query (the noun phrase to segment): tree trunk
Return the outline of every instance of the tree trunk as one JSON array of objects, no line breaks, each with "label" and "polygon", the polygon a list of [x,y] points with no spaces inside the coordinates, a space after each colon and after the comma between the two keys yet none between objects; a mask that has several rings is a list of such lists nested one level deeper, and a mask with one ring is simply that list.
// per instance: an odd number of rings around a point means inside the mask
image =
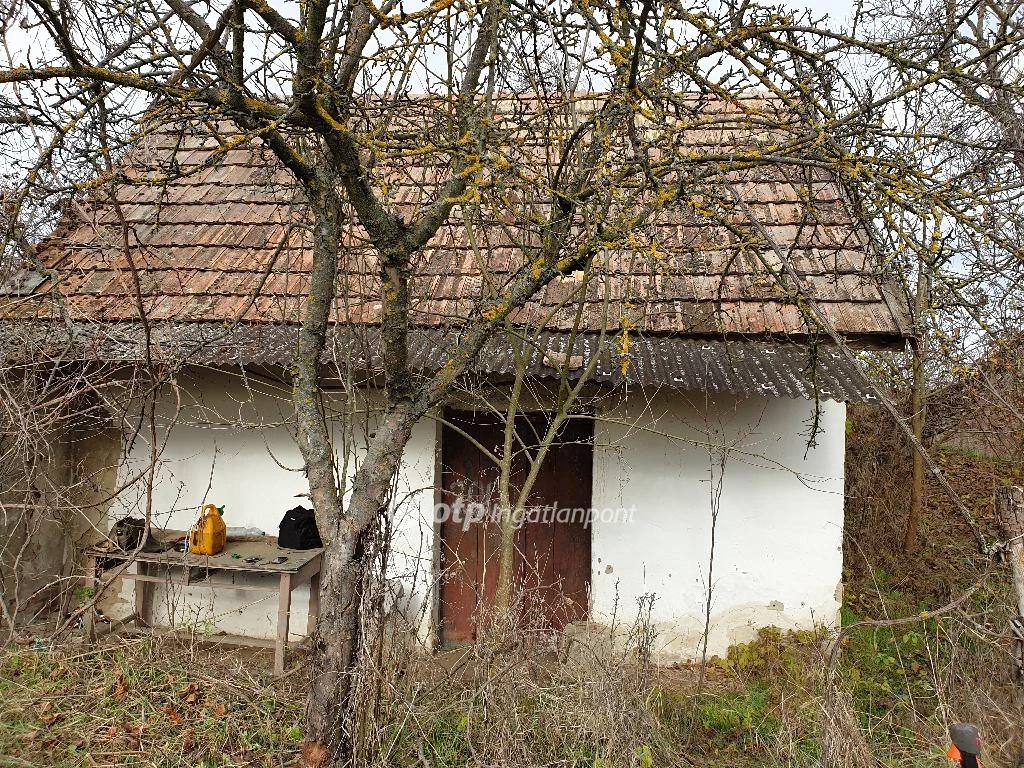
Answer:
[{"label": "tree trunk", "polygon": [[[338,487],[334,449],[325,418],[319,385],[320,369],[336,287],[341,228],[341,205],[328,180],[306,189],[314,219],[314,250],[310,289],[296,353],[293,388],[299,442],[318,526],[326,546],[320,580],[320,614],[313,646],[312,680],[307,706],[306,741],[303,747],[304,764],[313,767],[346,764],[351,756],[351,742],[346,724],[350,704],[351,678],[358,646],[359,592],[363,573],[360,558],[362,529],[346,520]],[[365,485],[354,489],[353,501],[369,492]]]},{"label": "tree trunk", "polygon": [[414,424],[426,413],[433,401],[428,393],[413,402],[407,363],[408,297],[407,254],[397,253],[381,260],[390,264],[384,271],[384,313],[381,332],[384,347],[387,406],[377,429],[371,436],[367,450],[353,477],[347,509],[343,509],[337,474],[336,459],[319,388],[320,370],[336,291],[342,208],[336,185],[327,173],[304,187],[314,219],[313,252],[310,285],[294,366],[293,391],[298,437],[317,523],[325,548],[320,581],[320,613],[314,641],[302,763],[309,768],[349,765],[353,760],[353,695],[358,667],[360,612],[366,565],[366,534],[389,505],[392,484]]},{"label": "tree trunk", "polygon": [[303,764],[309,768],[346,764],[351,758],[352,747],[348,725],[352,682],[351,675],[358,647],[358,618],[362,569],[358,554],[358,544],[352,536],[336,538],[325,546],[320,582],[320,610],[314,642],[309,695],[307,700],[305,742],[302,750]]},{"label": "tree trunk", "polygon": [[492,618],[496,621],[503,621],[507,616],[512,605],[515,575],[515,556],[517,548],[517,537],[518,529],[511,508],[506,504],[500,508],[500,544],[499,559]]},{"label": "tree trunk", "polygon": [[499,468],[499,513],[500,545],[498,570],[492,618],[499,621],[504,620],[510,609],[512,600],[517,532],[510,507],[512,494],[511,483],[513,471],[513,453],[515,449],[516,425],[523,381],[521,355],[517,361],[517,375],[514,382],[505,416],[504,438]]},{"label": "tree trunk", "polygon": [[379,514],[386,512],[390,499],[392,482],[414,425],[420,414],[406,404],[400,404],[385,414],[353,479],[352,492],[346,513],[338,512],[334,520],[335,533],[326,539],[320,590],[320,614],[313,646],[313,658],[306,716],[306,733],[303,754],[304,765],[310,768],[349,765],[353,756],[353,697],[358,669],[360,613],[366,564],[364,556],[368,548],[365,540]]},{"label": "tree trunk", "polygon": [[320,368],[336,285],[341,226],[341,203],[322,180],[319,185],[308,186],[306,191],[314,217],[314,248],[310,290],[299,335],[293,379],[293,399],[296,415],[298,444],[303,457],[312,502],[325,547],[321,578],[321,609],[314,648],[313,687],[307,707],[306,743],[302,751],[306,766],[323,766],[348,753],[343,720],[348,698],[347,672],[354,654],[358,579],[358,564],[355,556],[357,543],[352,531],[341,529],[342,510],[336,477],[335,456],[323,411],[319,386]]},{"label": "tree trunk", "polygon": [[314,658],[307,709],[306,744],[303,751],[308,766],[345,765],[352,756],[351,733],[348,726],[352,712],[351,698],[358,662],[361,592],[365,571],[365,536],[372,528],[377,516],[386,510],[389,503],[392,482],[417,417],[409,408],[400,406],[386,416],[374,436],[366,456],[355,473],[347,514],[340,518],[339,534],[326,543],[321,580],[320,613],[314,646]]},{"label": "tree trunk", "polygon": [[1011,565],[1014,585],[1017,599],[1018,615],[1024,616],[1024,491],[1019,486],[999,487],[996,492],[996,508],[1001,538],[1008,543],[1007,548],[1008,559]]},{"label": "tree trunk", "polygon": [[[910,498],[910,508],[907,521],[903,545],[904,553],[909,554],[916,552],[919,541],[919,528],[924,506],[924,478],[925,470],[923,458],[920,451],[912,448],[912,478]],[[919,338],[914,350],[913,365],[911,429],[918,444],[923,445],[923,436],[925,420],[925,398],[924,393],[925,385],[923,340]]]},{"label": "tree trunk", "polygon": [[[925,395],[927,383],[925,374],[927,333],[924,318],[930,304],[930,278],[923,265],[919,267],[915,303],[916,342],[913,353],[912,374],[911,432],[918,445],[924,447],[924,436],[926,399]],[[904,554],[913,554],[918,548],[920,520],[923,514],[925,490],[924,477],[925,473],[924,458],[920,450],[912,447],[912,479],[910,505],[903,545]]]}]

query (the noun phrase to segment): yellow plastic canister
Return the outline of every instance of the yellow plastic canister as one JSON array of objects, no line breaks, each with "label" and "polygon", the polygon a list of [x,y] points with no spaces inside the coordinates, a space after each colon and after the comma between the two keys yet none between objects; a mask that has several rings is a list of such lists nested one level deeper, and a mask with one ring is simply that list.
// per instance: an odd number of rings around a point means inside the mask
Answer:
[{"label": "yellow plastic canister", "polygon": [[199,519],[192,528],[189,535],[189,548],[192,553],[202,555],[215,555],[222,551],[226,544],[226,526],[222,517],[222,510],[211,504],[205,504],[202,508]]}]

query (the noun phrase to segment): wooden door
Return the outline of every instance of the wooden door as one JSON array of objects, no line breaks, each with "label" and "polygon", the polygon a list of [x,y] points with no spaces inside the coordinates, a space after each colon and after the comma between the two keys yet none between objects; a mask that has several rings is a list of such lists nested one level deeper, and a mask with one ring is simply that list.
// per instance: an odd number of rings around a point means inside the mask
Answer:
[{"label": "wooden door", "polygon": [[[515,598],[524,624],[532,629],[559,631],[569,623],[587,618],[590,586],[591,533],[589,525],[592,476],[592,421],[583,418],[568,420],[546,457],[527,500],[524,518],[516,533]],[[445,427],[442,436],[442,497],[452,512],[441,524],[441,641],[448,646],[473,641],[479,622],[493,604],[499,564],[500,530],[494,512],[498,494],[499,467],[473,443],[473,439],[499,457],[504,444],[504,423],[493,415],[449,412],[446,419],[457,428]],[[535,455],[536,446],[547,427],[548,417],[542,414],[522,415],[515,423],[520,444],[513,455],[511,479],[513,498],[521,489],[529,467],[526,449]]]}]

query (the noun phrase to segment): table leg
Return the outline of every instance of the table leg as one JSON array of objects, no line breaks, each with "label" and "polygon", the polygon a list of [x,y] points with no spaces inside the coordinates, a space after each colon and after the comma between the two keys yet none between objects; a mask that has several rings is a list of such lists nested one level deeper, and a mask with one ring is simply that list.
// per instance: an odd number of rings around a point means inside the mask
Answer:
[{"label": "table leg", "polygon": [[[96,598],[97,590],[97,558],[94,556],[87,556],[85,564],[85,587],[91,591],[88,593],[87,602],[91,602]],[[83,625],[86,639],[90,643],[96,641],[96,623],[95,619],[96,609],[95,604],[89,606],[82,616]]]},{"label": "table leg", "polygon": [[[148,581],[135,580],[135,612],[136,624],[141,627],[149,627],[149,611],[154,584]],[[147,563],[136,561],[136,567],[140,576],[148,576],[150,571]]]},{"label": "table leg", "polygon": [[285,670],[286,656],[289,633],[290,609],[292,587],[291,582],[291,574],[283,572],[280,576],[279,589],[279,604],[277,628],[277,638],[275,646],[274,675],[282,675]]},{"label": "table leg", "polygon": [[320,574],[316,573],[310,578],[309,585],[309,594],[307,626],[307,636],[312,636],[316,629],[319,614],[320,600]]}]

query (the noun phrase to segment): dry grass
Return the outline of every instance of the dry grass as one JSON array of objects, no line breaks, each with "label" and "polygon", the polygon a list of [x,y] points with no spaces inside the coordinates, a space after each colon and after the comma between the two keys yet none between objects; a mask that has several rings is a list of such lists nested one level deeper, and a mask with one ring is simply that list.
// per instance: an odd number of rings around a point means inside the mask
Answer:
[{"label": "dry grass", "polygon": [[[936,482],[927,482],[924,518],[920,524],[920,550],[909,558],[901,552],[910,499],[911,453],[880,407],[860,405],[849,408],[849,430],[847,437],[846,524],[844,543],[844,579],[855,600],[878,593],[877,573],[885,574],[891,587],[905,590],[919,599],[946,602],[953,594],[971,585],[989,566],[989,558],[979,552],[970,526]],[[999,540],[994,511],[994,490],[1003,483],[1022,483],[1021,465],[976,454],[933,452],[934,459],[971,512],[988,541]]]},{"label": "dry grass", "polygon": [[253,660],[251,651],[185,645],[178,641],[147,637],[89,650],[71,647],[58,651],[9,650],[0,657],[0,766],[197,766],[291,766],[300,735],[303,712],[302,692],[294,679],[274,683],[264,673],[266,659]]},{"label": "dry grass", "polygon": [[[618,643],[592,638],[554,646],[546,636],[510,626],[467,648],[433,657],[416,656],[397,643],[384,646],[374,671],[364,670],[361,692],[367,699],[359,744],[361,765],[442,768],[492,766],[555,766],[578,768],[685,766],[716,755],[732,766],[755,766],[779,762],[774,756],[789,755],[780,764],[812,766],[814,718],[796,726],[774,689],[757,685],[754,678],[773,664],[778,678],[782,643],[761,647],[756,674],[748,663],[716,666],[704,693],[693,695],[693,669],[658,670],[648,663],[649,629],[640,621],[618,633]],[[305,688],[300,669],[281,682],[268,677],[268,660],[249,651],[147,637],[86,651],[80,647],[55,650],[10,649],[0,657],[0,766],[289,766],[297,762]],[[814,707],[793,709],[801,718]]]},{"label": "dry grass", "polygon": [[[1024,689],[1011,679],[1007,622],[1016,611],[1006,567],[995,564],[977,546],[971,527],[935,483],[928,484],[919,551],[909,556],[900,550],[909,502],[910,457],[884,414],[869,406],[850,408],[851,431],[848,437],[847,511],[844,550],[846,593],[843,621],[911,616],[946,603],[983,577],[983,585],[963,610],[940,621],[929,620],[895,630],[868,630],[851,637],[843,655],[843,681],[861,730],[887,765],[927,765],[938,758],[936,746],[944,743],[946,726],[957,719],[972,721],[981,726],[986,742],[986,766],[1018,767],[1024,742]],[[989,541],[998,540],[994,501],[996,487],[1022,483],[1021,464],[965,451],[933,451],[938,463]]]},{"label": "dry grass", "polygon": [[[371,634],[357,687],[361,716],[351,722],[362,766],[419,766],[426,768],[532,766],[591,768],[671,766],[905,768],[945,765],[945,728],[956,718],[977,722],[985,734],[987,768],[1018,768],[1024,719],[1024,692],[1008,675],[1006,624],[1011,608],[1005,572],[997,567],[963,612],[893,629],[865,628],[848,636],[831,684],[826,685],[822,652],[826,636],[765,631],[757,642],[733,648],[726,659],[715,659],[705,687],[697,692],[695,668],[658,669],[651,664],[652,635],[642,608],[632,624],[555,643],[514,616],[472,647],[430,657],[412,652],[407,628],[366,625]],[[286,766],[294,764],[302,735],[304,670],[278,682],[269,678],[267,659],[250,651],[196,645],[148,637],[87,651],[81,645],[41,652],[17,648],[0,653],[0,766]],[[911,559],[899,553],[906,503],[904,473],[908,464],[883,423],[855,410],[850,445],[846,551],[848,592],[843,621],[904,617],[942,604],[988,569],[961,517],[933,490],[924,518],[923,550]],[[953,484],[964,492],[982,526],[992,526],[992,494],[999,483],[1020,481],[1020,466],[976,456],[948,453],[941,460]]]},{"label": "dry grass", "polygon": [[[496,765],[607,766],[674,763],[673,750],[652,707],[652,687],[642,634],[628,634],[625,644],[553,648],[547,637],[507,627],[454,656],[417,656],[393,634],[365,666],[359,691],[367,698],[361,730],[356,722],[362,764],[447,766]],[[56,650],[10,649],[0,657],[0,766],[287,766],[297,763],[305,690],[301,668],[280,682],[268,677],[268,659],[246,650],[185,643],[171,638],[148,637],[109,643],[92,651],[76,645]]]},{"label": "dry grass", "polygon": [[[830,697],[823,695],[822,634],[786,635],[766,629],[757,642],[733,648],[726,659],[716,659],[704,691],[694,691],[695,670],[651,668],[636,639],[624,644],[574,642],[553,647],[543,638],[520,632],[495,633],[486,642],[434,657],[416,657],[397,645],[385,647],[374,673],[365,673],[368,719],[360,742],[362,765],[443,768],[490,766],[570,766],[577,768],[680,766],[818,766],[823,750],[832,766],[942,766],[944,718],[955,716],[979,722],[988,737],[990,767],[1013,766],[1013,732],[1024,716],[1006,696],[1014,687],[985,675],[1001,662],[996,644],[979,642],[965,617],[901,635],[880,631],[857,632],[848,640]],[[294,764],[301,735],[304,686],[300,669],[281,682],[270,679],[264,654],[147,637],[89,651],[73,647],[51,651],[12,648],[0,659],[0,766],[285,766]]]},{"label": "dry grass", "polygon": [[468,647],[436,657],[417,655],[400,643],[390,643],[372,664],[364,664],[361,687],[367,718],[358,747],[365,765],[483,766],[609,766],[673,764],[678,756],[653,708],[654,688],[649,654],[651,635],[643,608],[633,625],[609,629],[607,633],[555,643],[549,633],[530,625],[515,606],[505,620],[490,626],[485,638]]}]

